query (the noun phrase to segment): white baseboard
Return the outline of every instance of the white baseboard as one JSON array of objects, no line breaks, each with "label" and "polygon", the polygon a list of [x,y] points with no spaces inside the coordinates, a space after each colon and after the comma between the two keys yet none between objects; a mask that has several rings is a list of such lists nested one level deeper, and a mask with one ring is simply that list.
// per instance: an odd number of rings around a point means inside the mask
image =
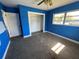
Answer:
[{"label": "white baseboard", "polygon": [[2,58],[3,59],[5,59],[6,55],[10,45],[11,41],[9,41],[9,42],[6,49],[4,54]]},{"label": "white baseboard", "polygon": [[53,35],[63,38],[70,41],[74,43],[79,44],[79,42],[66,37],[59,35],[55,33],[53,33],[49,31],[44,31],[47,32]]},{"label": "white baseboard", "polygon": [[27,38],[31,36],[31,34],[29,35],[24,36],[24,38]]}]

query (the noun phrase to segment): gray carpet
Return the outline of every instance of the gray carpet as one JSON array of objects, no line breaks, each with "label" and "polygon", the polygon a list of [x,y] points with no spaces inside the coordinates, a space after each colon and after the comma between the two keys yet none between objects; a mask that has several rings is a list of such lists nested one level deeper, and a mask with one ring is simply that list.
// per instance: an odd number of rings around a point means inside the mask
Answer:
[{"label": "gray carpet", "polygon": [[[28,38],[24,39],[22,37],[18,37],[11,40],[11,43],[7,54],[6,59],[79,59],[79,45],[66,40],[50,34],[48,33],[44,33],[40,32],[38,33],[32,34],[34,35]],[[58,55],[54,53],[51,49],[56,43],[58,43],[59,42],[65,45],[66,46]]]}]

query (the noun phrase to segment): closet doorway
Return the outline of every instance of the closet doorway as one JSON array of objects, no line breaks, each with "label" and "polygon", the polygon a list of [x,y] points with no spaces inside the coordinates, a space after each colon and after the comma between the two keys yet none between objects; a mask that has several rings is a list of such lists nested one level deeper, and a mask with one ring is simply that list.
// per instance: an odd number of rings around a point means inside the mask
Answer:
[{"label": "closet doorway", "polygon": [[44,32],[45,30],[45,14],[42,13],[32,12],[29,11],[28,13],[29,23],[30,35],[32,35],[32,33],[40,31]]},{"label": "closet doorway", "polygon": [[14,13],[6,12],[2,10],[3,18],[5,25],[9,33],[10,38],[20,36],[21,34],[21,28],[19,18],[19,14],[18,13]]}]

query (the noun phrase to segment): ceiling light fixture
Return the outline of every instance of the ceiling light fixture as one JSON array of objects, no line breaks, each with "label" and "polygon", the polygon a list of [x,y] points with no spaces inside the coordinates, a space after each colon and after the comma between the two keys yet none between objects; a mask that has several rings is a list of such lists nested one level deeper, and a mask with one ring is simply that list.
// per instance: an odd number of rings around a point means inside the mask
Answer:
[{"label": "ceiling light fixture", "polygon": [[34,3],[37,3],[37,5],[41,5],[43,3],[47,5],[48,6],[52,6],[53,4],[52,0],[34,0]]}]

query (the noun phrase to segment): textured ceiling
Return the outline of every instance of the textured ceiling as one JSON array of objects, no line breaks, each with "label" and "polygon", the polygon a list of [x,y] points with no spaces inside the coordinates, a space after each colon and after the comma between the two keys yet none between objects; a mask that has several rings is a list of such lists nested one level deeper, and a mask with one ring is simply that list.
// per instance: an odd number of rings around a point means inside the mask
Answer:
[{"label": "textured ceiling", "polygon": [[7,6],[9,6],[11,7],[15,6],[19,4],[31,7],[40,9],[45,10],[53,9],[64,5],[69,4],[74,2],[79,1],[79,0],[52,0],[53,2],[53,6],[50,7],[44,4],[44,3],[38,6],[35,2],[34,4],[34,0],[0,0],[0,2]]}]

